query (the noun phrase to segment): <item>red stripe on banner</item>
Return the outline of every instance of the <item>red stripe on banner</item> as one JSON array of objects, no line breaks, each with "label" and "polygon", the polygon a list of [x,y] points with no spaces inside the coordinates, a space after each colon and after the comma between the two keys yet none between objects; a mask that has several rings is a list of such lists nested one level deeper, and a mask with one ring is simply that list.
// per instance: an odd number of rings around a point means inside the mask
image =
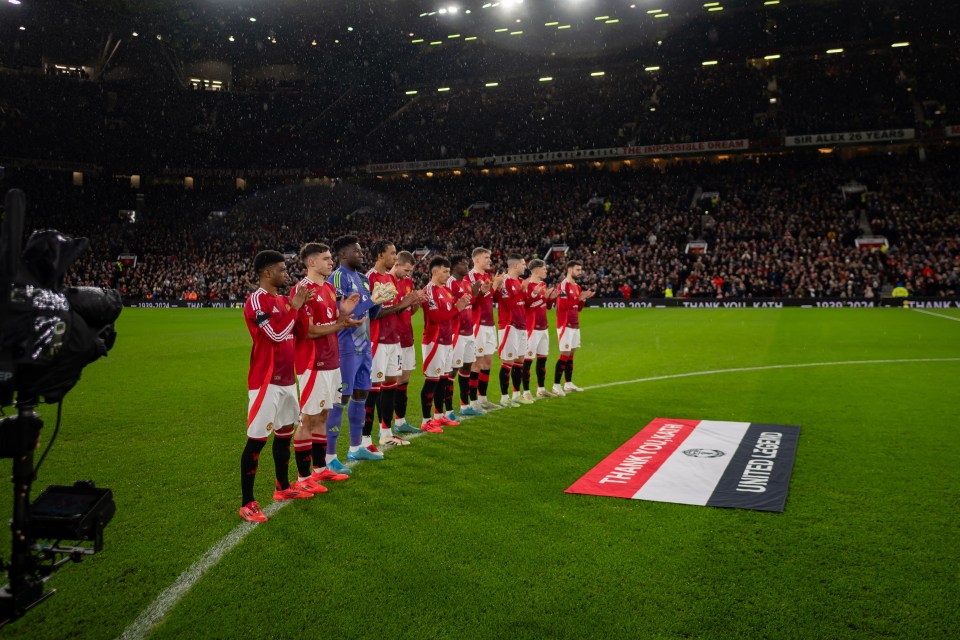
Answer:
[{"label": "red stripe on banner", "polygon": [[275,362],[273,358],[271,358],[267,373],[263,381],[253,404],[248,414],[248,426],[251,425],[261,406],[267,391],[274,367]]},{"label": "red stripe on banner", "polygon": [[564,492],[572,493],[627,498],[632,498],[693,431],[700,421],[657,418],[573,484]]}]

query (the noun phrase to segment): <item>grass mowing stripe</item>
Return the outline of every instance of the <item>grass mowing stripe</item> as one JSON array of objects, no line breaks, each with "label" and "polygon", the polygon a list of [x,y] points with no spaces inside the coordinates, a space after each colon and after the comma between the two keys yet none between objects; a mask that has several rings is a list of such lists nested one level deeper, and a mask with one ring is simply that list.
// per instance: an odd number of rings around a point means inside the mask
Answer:
[{"label": "grass mowing stripe", "polygon": [[[255,528],[256,524],[244,522],[219,541],[196,562],[183,572],[173,584],[161,593],[155,601],[119,636],[120,640],[138,640],[146,637],[150,631],[173,607],[205,573],[238,544]],[[713,370],[675,374],[599,384],[585,387],[585,389],[595,389],[639,383],[717,374],[799,368],[880,364],[901,364],[960,361],[960,358],[924,358],[920,359],[893,359],[785,364]],[[267,517],[272,516],[290,502],[274,502],[263,510]],[[407,439],[414,439],[424,434],[410,434]],[[346,465],[353,468],[358,463],[351,462]]]},{"label": "grass mowing stripe", "polygon": [[617,381],[584,387],[585,390],[603,388],[638,383],[728,373],[746,372],[783,369],[832,366],[864,365],[871,364],[894,364],[940,362],[949,362],[960,361],[960,358],[923,358],[921,359],[892,359],[849,361],[787,364],[771,365],[751,367],[744,367],[673,374],[622,381]]},{"label": "grass mowing stripe", "polygon": [[937,313],[923,310],[919,309],[915,309],[913,310],[926,315],[930,315],[955,321],[960,321],[960,318],[955,317]]}]

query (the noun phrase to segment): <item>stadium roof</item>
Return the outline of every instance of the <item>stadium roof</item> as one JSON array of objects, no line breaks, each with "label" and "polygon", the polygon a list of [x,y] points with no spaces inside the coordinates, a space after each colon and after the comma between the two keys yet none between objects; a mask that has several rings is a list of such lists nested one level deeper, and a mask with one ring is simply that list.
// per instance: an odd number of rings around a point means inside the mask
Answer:
[{"label": "stadium roof", "polygon": [[[214,60],[242,67],[282,64],[314,66],[336,76],[330,60],[349,59],[382,65],[387,60],[415,67],[424,58],[439,59],[455,73],[458,59],[478,51],[493,50],[536,58],[625,59],[648,56],[652,51],[669,58],[688,56],[697,59],[726,52],[750,57],[758,53],[825,44],[948,38],[947,4],[928,0],[735,0],[716,2],[701,0],[392,0],[107,0],[0,0],[0,65],[33,66],[33,60],[54,60],[60,64],[95,65],[105,48],[122,41],[113,64],[136,66],[161,51],[181,63]],[[345,65],[343,73],[345,81],[357,71],[355,65]]]}]

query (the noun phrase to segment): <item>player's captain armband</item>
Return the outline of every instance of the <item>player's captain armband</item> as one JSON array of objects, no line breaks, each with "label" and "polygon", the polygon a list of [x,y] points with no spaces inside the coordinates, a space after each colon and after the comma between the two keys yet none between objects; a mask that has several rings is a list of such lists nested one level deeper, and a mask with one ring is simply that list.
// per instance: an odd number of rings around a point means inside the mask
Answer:
[{"label": "player's captain armband", "polygon": [[258,311],[255,318],[255,323],[257,326],[261,326],[266,323],[270,321],[270,314],[263,311]]}]

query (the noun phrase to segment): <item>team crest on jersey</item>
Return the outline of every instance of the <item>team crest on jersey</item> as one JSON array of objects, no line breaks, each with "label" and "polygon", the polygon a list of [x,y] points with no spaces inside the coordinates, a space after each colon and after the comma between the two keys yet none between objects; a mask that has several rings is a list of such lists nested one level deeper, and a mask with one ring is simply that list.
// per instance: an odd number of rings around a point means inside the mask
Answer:
[{"label": "team crest on jersey", "polygon": [[436,368],[436,373],[439,374],[441,373],[441,369],[439,368],[440,367]]},{"label": "team crest on jersey", "polygon": [[319,405],[321,409],[325,407],[325,400],[321,400]]},{"label": "team crest on jersey", "polygon": [[382,372],[378,372],[377,374],[377,378],[379,379],[383,378],[383,374]]},{"label": "team crest on jersey", "polygon": [[461,360],[457,359],[459,360],[456,360],[456,365],[461,365]]},{"label": "team crest on jersey", "polygon": [[508,359],[512,359],[513,358],[513,354],[509,352],[508,353]]},{"label": "team crest on jersey", "polygon": [[266,430],[268,433],[272,431],[274,426],[272,422],[271,422],[266,425]]}]

